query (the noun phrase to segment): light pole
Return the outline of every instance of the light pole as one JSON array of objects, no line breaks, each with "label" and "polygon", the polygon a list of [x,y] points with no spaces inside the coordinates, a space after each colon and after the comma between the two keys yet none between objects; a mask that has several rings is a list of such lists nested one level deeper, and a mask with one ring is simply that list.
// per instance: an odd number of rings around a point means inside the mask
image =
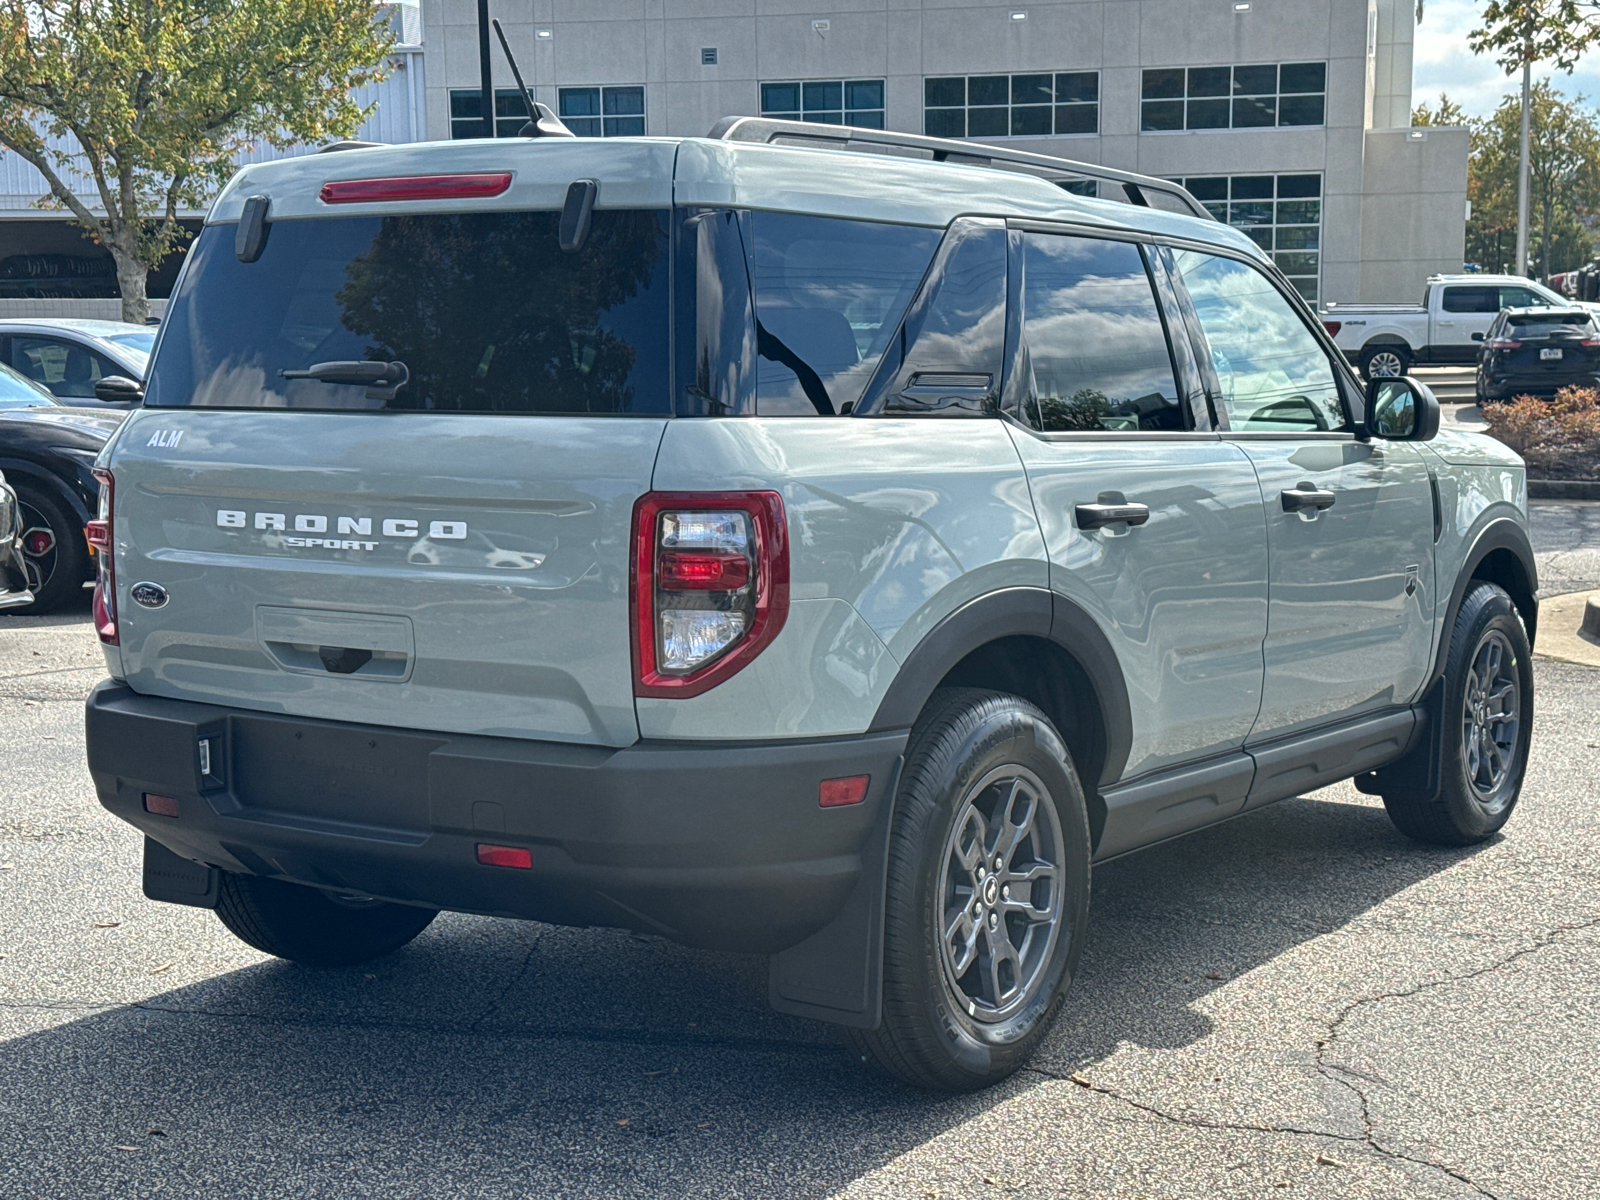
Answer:
[{"label": "light pole", "polygon": [[496,135],[491,56],[489,4],[487,0],[477,0],[481,86],[481,101],[484,124],[484,136],[492,139]]},{"label": "light pole", "polygon": [[1527,276],[1530,194],[1530,119],[1531,97],[1531,38],[1524,41],[1518,186],[1518,207],[1515,274]]}]

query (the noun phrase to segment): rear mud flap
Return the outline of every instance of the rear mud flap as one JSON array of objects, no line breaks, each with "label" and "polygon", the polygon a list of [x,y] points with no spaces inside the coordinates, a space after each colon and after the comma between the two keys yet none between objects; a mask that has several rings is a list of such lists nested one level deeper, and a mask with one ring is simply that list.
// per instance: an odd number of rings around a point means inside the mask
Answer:
[{"label": "rear mud flap", "polygon": [[770,957],[769,1003],[778,1012],[857,1028],[874,1029],[881,1023],[884,918],[887,859],[900,771],[905,763],[903,754],[895,763],[883,816],[862,852],[862,870],[847,903],[832,922],[799,944]]},{"label": "rear mud flap", "polygon": [[183,858],[147,836],[144,843],[143,892],[150,900],[214,909],[218,902],[220,871],[215,868]]}]

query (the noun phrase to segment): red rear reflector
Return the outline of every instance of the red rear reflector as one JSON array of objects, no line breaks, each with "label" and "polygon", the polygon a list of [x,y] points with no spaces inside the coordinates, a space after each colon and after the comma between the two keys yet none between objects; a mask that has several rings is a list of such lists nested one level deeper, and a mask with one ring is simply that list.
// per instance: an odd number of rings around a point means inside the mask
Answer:
[{"label": "red rear reflector", "polygon": [[1323,321],[1324,327],[1330,336],[1336,337],[1342,328],[1342,322],[1334,321]]},{"label": "red rear reflector", "polygon": [[823,807],[847,806],[860,803],[864,800],[870,781],[870,775],[857,775],[859,776],[837,778],[822,781],[819,788],[819,804]]},{"label": "red rear reflector", "polygon": [[478,844],[476,850],[477,862],[486,865],[524,869],[532,869],[531,852],[528,848],[512,847],[488,844]]},{"label": "red rear reflector", "polygon": [[329,204],[441,199],[481,198],[498,196],[509,188],[512,177],[510,172],[461,174],[335,181],[325,183],[319,194],[322,202]]},{"label": "red rear reflector", "polygon": [[145,811],[153,814],[171,817],[179,817],[179,804],[176,798],[146,792],[143,797]]},{"label": "red rear reflector", "polygon": [[96,550],[104,550],[109,549],[110,541],[110,534],[107,520],[90,520],[85,527],[85,535],[89,545]]},{"label": "red rear reflector", "polygon": [[699,590],[736,591],[746,586],[750,577],[749,562],[745,555],[735,553],[663,551],[657,560],[657,585],[666,590]]}]

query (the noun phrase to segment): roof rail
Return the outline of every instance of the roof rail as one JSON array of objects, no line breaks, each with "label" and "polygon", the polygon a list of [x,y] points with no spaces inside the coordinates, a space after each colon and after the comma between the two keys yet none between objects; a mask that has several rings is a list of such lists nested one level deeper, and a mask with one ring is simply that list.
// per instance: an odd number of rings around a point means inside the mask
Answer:
[{"label": "roof rail", "polygon": [[1025,152],[989,144],[872,129],[760,117],[724,117],[707,134],[710,139],[771,144],[802,145],[867,153],[884,153],[1033,174],[1060,184],[1062,175],[1118,183],[1129,203],[1152,208],[1146,192],[1169,196],[1187,214],[1206,219],[1216,219],[1191,193],[1177,183],[1149,176],[1088,163]]}]

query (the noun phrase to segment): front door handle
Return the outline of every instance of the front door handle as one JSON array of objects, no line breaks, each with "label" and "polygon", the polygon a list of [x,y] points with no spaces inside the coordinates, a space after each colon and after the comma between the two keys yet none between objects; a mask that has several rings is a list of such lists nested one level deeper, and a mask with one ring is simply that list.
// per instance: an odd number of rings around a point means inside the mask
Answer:
[{"label": "front door handle", "polygon": [[1090,530],[1121,522],[1131,526],[1142,525],[1148,521],[1150,514],[1147,505],[1135,502],[1093,503],[1076,505],[1074,510],[1079,530]]},{"label": "front door handle", "polygon": [[1337,497],[1332,490],[1320,489],[1307,482],[1301,482],[1296,488],[1283,490],[1280,495],[1284,512],[1298,512],[1309,509],[1319,511],[1333,506]]}]

